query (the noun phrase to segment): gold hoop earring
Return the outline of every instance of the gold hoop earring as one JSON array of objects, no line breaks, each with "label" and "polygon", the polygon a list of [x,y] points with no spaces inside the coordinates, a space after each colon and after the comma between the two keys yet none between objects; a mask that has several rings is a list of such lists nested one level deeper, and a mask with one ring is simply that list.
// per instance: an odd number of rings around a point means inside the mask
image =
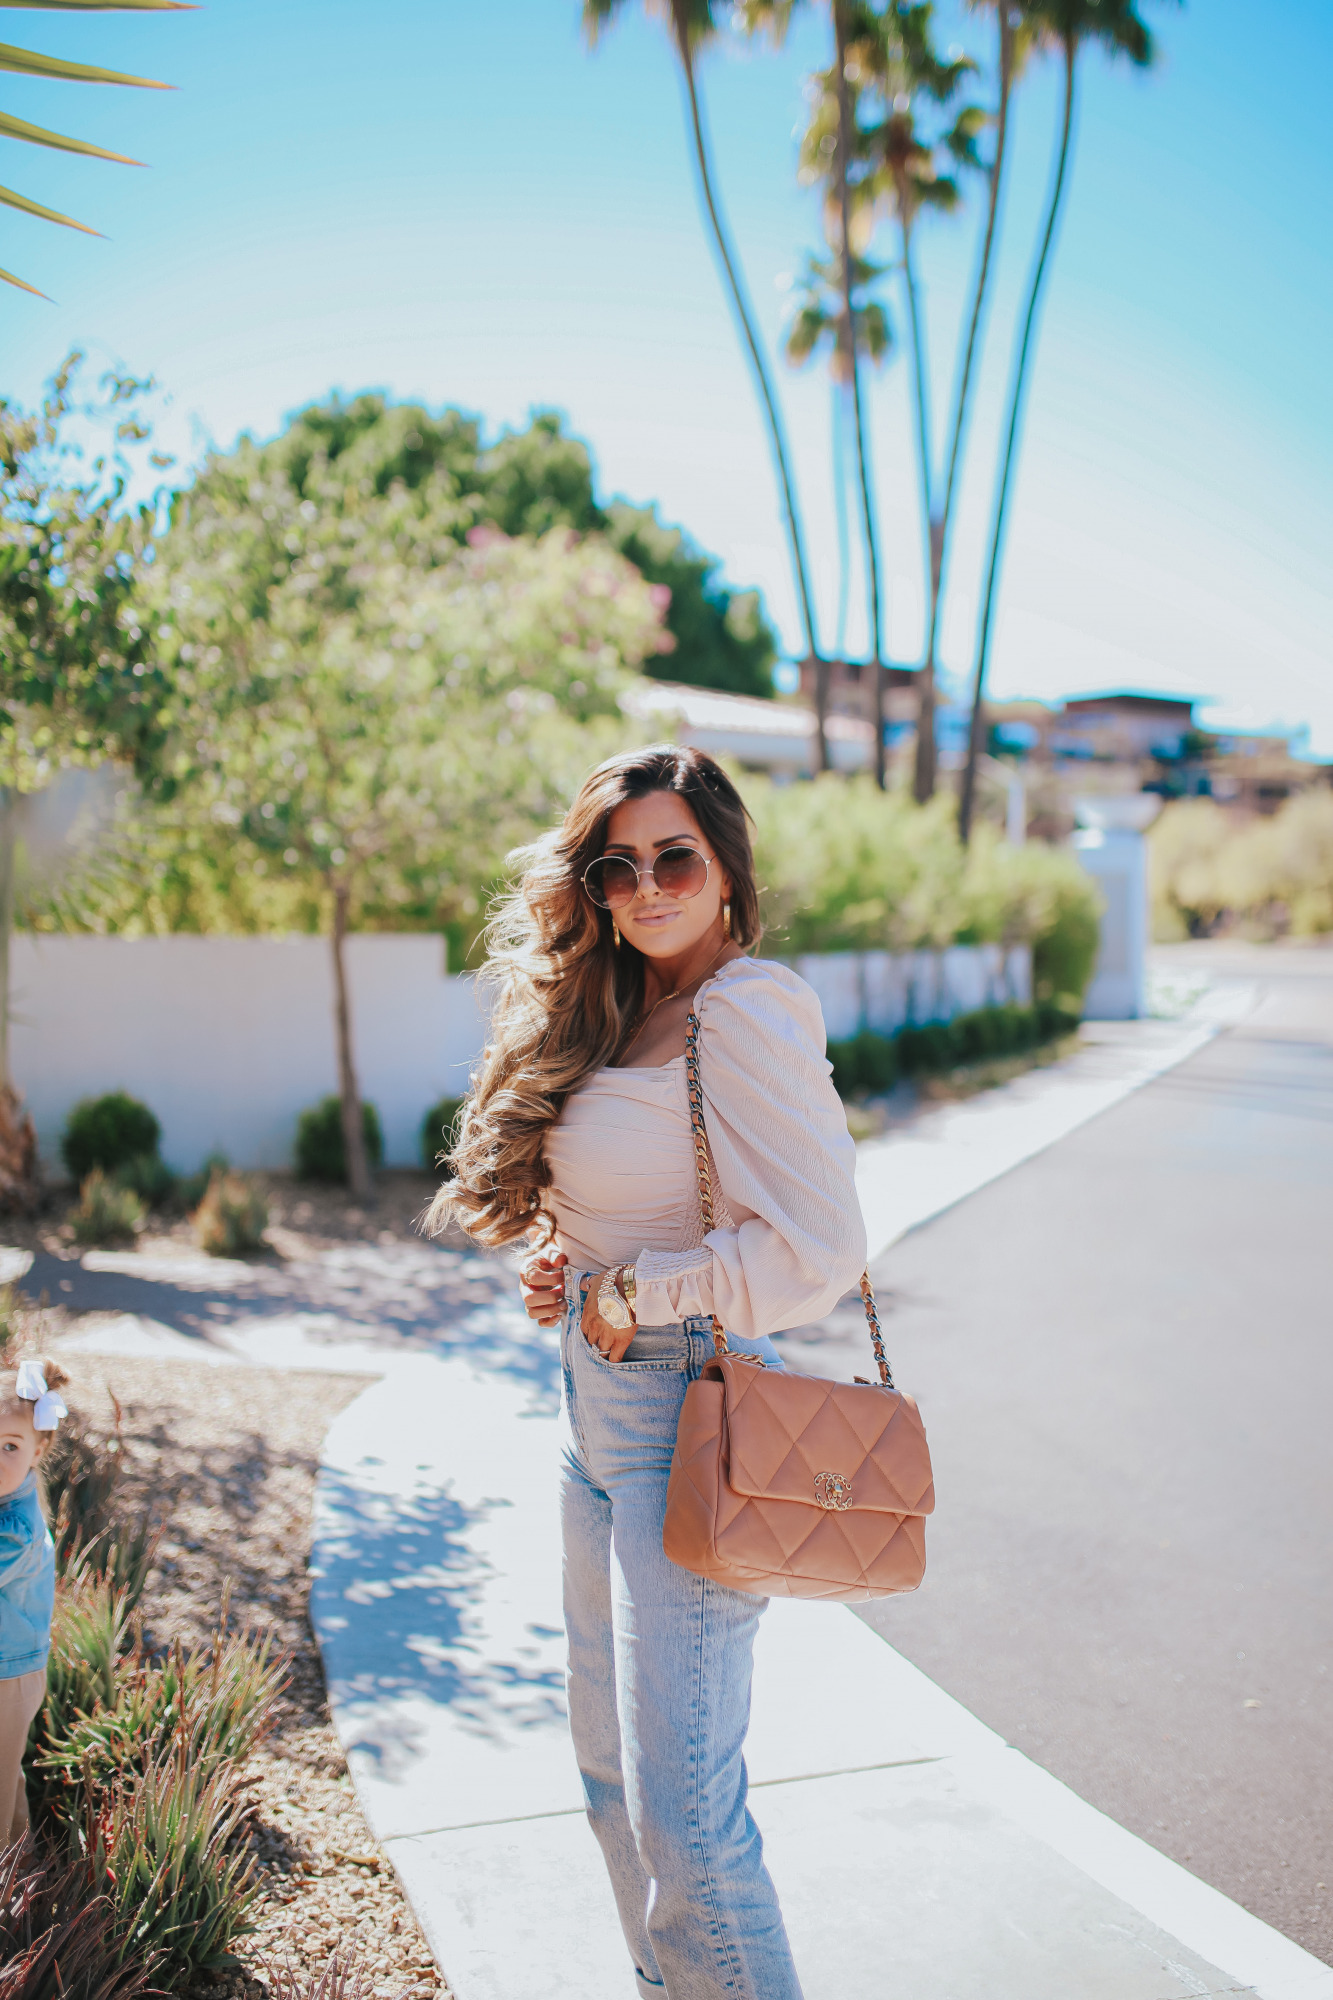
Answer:
[{"label": "gold hoop earring", "polygon": [[614,949],[618,951],[621,946],[621,935],[618,926],[613,916],[612,924]]},{"label": "gold hoop earring", "polygon": [[725,937],[729,940],[732,934],[732,926],[731,905],[729,900],[723,903],[723,924]]}]

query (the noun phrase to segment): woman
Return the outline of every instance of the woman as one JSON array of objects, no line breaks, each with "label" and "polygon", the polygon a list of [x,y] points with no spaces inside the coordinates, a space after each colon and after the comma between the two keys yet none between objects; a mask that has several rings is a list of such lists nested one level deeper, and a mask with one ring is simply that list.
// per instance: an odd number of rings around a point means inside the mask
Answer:
[{"label": "woman", "polygon": [[[860,1276],[867,1243],[853,1185],[853,1147],[831,1078],[818,999],[788,968],[746,956],[761,934],[744,804],[720,767],[698,751],[659,747],[610,759],[588,778],[559,830],[532,848],[521,884],[492,927],[492,964],[500,981],[491,1039],[452,1155],[456,1177],[437,1202],[485,1244],[530,1241],[521,1287],[527,1312],[542,1326],[561,1324],[566,1442],[562,1495],[570,1719],[590,1821],[603,1849],[641,1993],[677,2000],[800,2000],[800,1989],[757,1828],[747,1809],[743,1744],[748,1722],[753,1640],[763,1603],[673,1566],[661,1546],[668,1474],[684,1391],[713,1350],[711,1315],[718,1314],[732,1348],[780,1365],[769,1335],[823,1314]],[[717,1225],[703,1236],[684,1065],[687,1017],[695,1011]]]}]

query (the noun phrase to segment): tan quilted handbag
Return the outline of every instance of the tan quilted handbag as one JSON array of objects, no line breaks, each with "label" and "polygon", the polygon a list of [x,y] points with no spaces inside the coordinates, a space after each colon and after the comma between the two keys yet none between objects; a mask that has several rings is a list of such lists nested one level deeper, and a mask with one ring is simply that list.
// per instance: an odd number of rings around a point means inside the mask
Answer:
[{"label": "tan quilted handbag", "polygon": [[[751,1595],[818,1598],[854,1602],[915,1589],[925,1569],[924,1519],[934,1508],[932,1468],[924,1428],[914,1400],[893,1388],[868,1275],[862,1275],[861,1289],[880,1381],[847,1384],[768,1367],[757,1358],[731,1353],[719,1319],[713,1318],[715,1354],[685,1393],[669,1481],[663,1541],[666,1556],[685,1569]],[[687,1029],[687,1079],[705,1234],[713,1228],[713,1206],[698,1060],[699,1022],[692,1011]]]}]

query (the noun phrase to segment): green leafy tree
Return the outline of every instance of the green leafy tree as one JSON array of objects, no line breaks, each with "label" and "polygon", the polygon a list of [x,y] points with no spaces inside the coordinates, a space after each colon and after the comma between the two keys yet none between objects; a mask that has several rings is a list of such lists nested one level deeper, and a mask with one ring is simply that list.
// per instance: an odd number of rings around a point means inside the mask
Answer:
[{"label": "green leafy tree", "polygon": [[[48,79],[103,83],[154,89],[169,88],[162,83],[93,66],[82,65],[7,44],[0,44],[0,71]],[[0,135],[43,147],[126,164],[139,164],[126,157],[0,112]],[[29,9],[39,7],[61,12],[146,11],[185,11],[185,0],[0,0],[0,7]],[[43,206],[10,189],[0,187],[0,202],[14,210],[91,234],[99,233],[62,213]],[[41,297],[34,286],[2,269],[0,280]]]},{"label": "green leafy tree", "polygon": [[[827,663],[821,658],[794,478],[780,410],[736,256],[719,205],[707,134],[704,126],[697,71],[698,52],[717,34],[715,0],[662,0],[658,10],[664,18],[685,87],[700,190],[709,227],[761,403],[779,481],[807,657],[815,664],[817,692],[816,713],[819,756],[824,769],[829,762],[825,725],[828,684]],[[626,0],[583,0],[583,20],[588,37],[593,44],[626,5]]]},{"label": "green leafy tree", "polygon": [[[4,1159],[18,1157],[7,1143],[18,1115],[9,1064],[9,954],[14,921],[19,830],[26,800],[45,789],[63,770],[117,761],[149,783],[158,774],[166,680],[153,660],[148,629],[135,599],[135,587],[152,547],[153,509],[125,506],[130,451],[148,437],[134,409],[151,384],[108,374],[92,401],[78,401],[78,354],[58,370],[38,411],[32,413],[0,400],[0,1199],[9,1180]],[[92,457],[70,438],[71,424],[113,433],[106,451]]]},{"label": "green leafy tree", "polygon": [[376,393],[314,406],[298,414],[281,438],[262,448],[266,464],[281,465],[299,493],[313,465],[334,467],[344,482],[380,495],[398,484],[453,537],[461,541],[476,527],[493,524],[509,535],[540,534],[559,526],[601,534],[652,582],[671,592],[664,619],[676,648],[648,662],[669,679],[760,697],[771,696],[776,643],[756,591],[732,592],[718,582],[718,561],[698,550],[683,530],[661,523],[655,509],[596,498],[590,458],[584,443],[568,435],[557,412],[537,411],[524,431],[504,433],[489,449],[483,445],[478,423],[453,409],[435,415],[416,405],[395,405]]},{"label": "green leafy tree", "polygon": [[776,644],[756,591],[731,592],[717,582],[717,559],[699,553],[681,529],[660,523],[655,508],[640,508],[614,501],[606,509],[605,537],[649,582],[670,592],[664,621],[676,644],[673,651],[661,655],[647,667],[680,682],[762,698],[771,697]]},{"label": "green leafy tree", "polygon": [[[626,740],[618,699],[631,669],[663,642],[660,595],[599,537],[578,538],[565,526],[514,539],[485,526],[458,542],[456,471],[436,466],[417,482],[379,485],[370,463],[350,478],[347,451],[294,452],[291,432],[272,447],[242,446],[206,463],[193,487],[178,497],[169,530],[161,539],[151,588],[175,682],[168,767],[178,788],[177,823],[238,846],[261,881],[286,875],[313,888],[331,946],[339,1084],[349,1184],[360,1199],[370,1193],[344,944],[359,907],[432,902],[439,923],[459,914],[459,880],[499,870],[505,848],[557,814],[590,751]],[[398,440],[411,452],[419,427]]]},{"label": "green leafy tree", "polygon": [[965,843],[970,836],[975,806],[977,767],[986,742],[985,686],[1005,527],[1040,304],[1067,185],[1074,126],[1076,73],[1080,54],[1088,44],[1098,44],[1111,58],[1125,57],[1140,69],[1151,65],[1155,44],[1134,0],[1025,0],[1022,10],[1026,33],[1035,43],[1057,49],[1063,69],[1062,113],[1050,190],[1024,306],[1019,340],[1003,424],[1003,441],[991,517],[986,575],[973,681],[969,742],[959,796],[959,830]]}]

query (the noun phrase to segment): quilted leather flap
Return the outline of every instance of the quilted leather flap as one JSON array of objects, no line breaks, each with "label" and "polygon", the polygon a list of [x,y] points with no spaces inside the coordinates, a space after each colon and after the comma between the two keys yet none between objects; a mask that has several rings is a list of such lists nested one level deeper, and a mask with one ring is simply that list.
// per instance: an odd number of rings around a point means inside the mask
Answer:
[{"label": "quilted leather flap", "polygon": [[910,1396],[876,1386],[843,1383],[754,1365],[729,1355],[710,1365],[723,1375],[727,1412],[728,1484],[737,1495],[801,1501],[844,1512],[849,1507],[887,1513],[927,1515],[935,1506],[929,1446],[916,1404]]}]

